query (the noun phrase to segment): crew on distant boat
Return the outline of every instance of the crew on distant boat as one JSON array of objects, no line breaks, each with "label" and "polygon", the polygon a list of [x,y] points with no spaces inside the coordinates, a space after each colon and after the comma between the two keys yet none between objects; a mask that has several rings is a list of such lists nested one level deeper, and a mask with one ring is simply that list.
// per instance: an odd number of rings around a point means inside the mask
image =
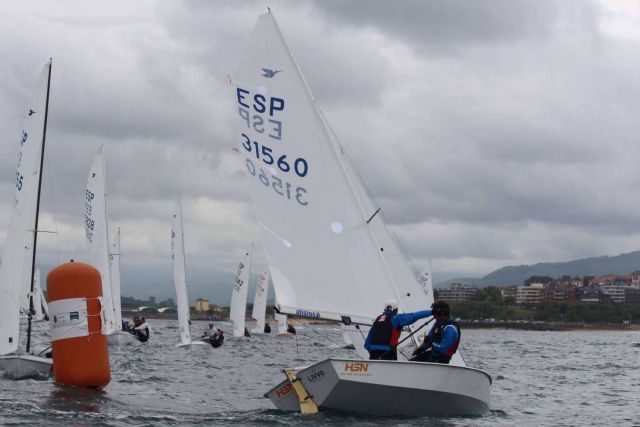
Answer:
[{"label": "crew on distant boat", "polygon": [[250,334],[250,333],[246,327],[244,329],[244,335],[245,337],[249,337],[249,339],[251,335]]},{"label": "crew on distant boat", "polygon": [[432,313],[436,321],[429,333],[425,335],[423,344],[413,352],[412,361],[430,362],[448,364],[458,348],[461,336],[460,329],[456,322],[451,319],[449,306],[445,301],[440,301],[432,305]]},{"label": "crew on distant boat", "polygon": [[139,341],[144,342],[148,342],[150,334],[148,325],[144,317],[140,318],[136,316],[133,319],[134,325],[127,330],[135,336]]},{"label": "crew on distant boat", "polygon": [[213,322],[210,322],[208,325],[208,329],[204,332],[203,337],[210,339],[215,337],[218,333],[218,329],[215,327]]},{"label": "crew on distant boat", "polygon": [[218,329],[216,335],[209,339],[209,342],[212,347],[216,348],[220,347],[223,343],[224,339],[224,333],[222,330]]},{"label": "crew on distant boat", "polygon": [[269,323],[267,322],[265,325],[264,329],[264,333],[266,334],[270,334],[271,332],[271,327]]},{"label": "crew on distant boat", "polygon": [[386,304],[383,314],[376,318],[371,328],[365,341],[364,347],[369,351],[370,360],[397,360],[397,346],[403,327],[413,324],[418,320],[432,315],[432,310],[427,310],[411,313],[398,314],[398,303],[394,300],[389,300]]},{"label": "crew on distant boat", "polygon": [[292,324],[293,323],[287,322],[287,332],[291,334],[296,335],[296,330]]}]

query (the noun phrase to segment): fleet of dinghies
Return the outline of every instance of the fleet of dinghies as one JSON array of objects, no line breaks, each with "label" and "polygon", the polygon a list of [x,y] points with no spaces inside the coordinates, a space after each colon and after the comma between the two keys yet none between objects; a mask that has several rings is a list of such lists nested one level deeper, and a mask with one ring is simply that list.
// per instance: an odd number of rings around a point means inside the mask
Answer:
[{"label": "fleet of dinghies", "polygon": [[[318,106],[270,11],[259,17],[243,57],[232,79],[235,92],[235,108],[239,122],[239,151],[243,154],[250,191],[281,314],[340,321],[348,325],[369,326],[380,313],[385,300],[396,299],[401,313],[428,309],[433,301],[432,292],[418,281],[401,246],[387,227],[380,211]],[[286,369],[287,378],[266,394],[279,409],[313,412],[324,408],[384,415],[478,415],[488,411],[491,379],[487,373],[468,367],[461,358],[457,366],[403,361],[376,361],[356,359],[329,359],[307,367]],[[413,346],[419,345],[418,336],[412,335]]]},{"label": "fleet of dinghies", "polygon": [[[252,333],[265,334],[265,320],[270,278],[274,285],[278,336],[294,336],[288,331],[287,315],[340,322],[346,344],[352,345],[359,358],[328,358],[318,363],[284,369],[285,378],[265,394],[279,410],[311,413],[326,409],[381,415],[481,415],[489,410],[491,376],[468,365],[458,353],[448,365],[408,361],[419,342],[420,324],[404,330],[398,361],[370,360],[364,346],[365,336],[387,300],[397,300],[400,313],[428,309],[434,301],[431,265],[416,277],[401,244],[387,226],[384,217],[318,105],[270,10],[259,18],[232,81],[239,127],[239,144],[262,241],[269,265],[259,276],[251,315],[257,323]],[[21,378],[51,374],[51,360],[34,352],[31,341],[32,322],[45,319],[48,311],[35,261],[52,62],[48,62],[43,69],[35,97],[26,112],[20,141],[14,207],[4,246],[0,276],[0,368],[11,378]],[[84,195],[85,229],[91,263],[100,271],[102,282],[102,327],[111,345],[138,342],[135,336],[123,330],[120,288],[120,228],[110,240],[108,216],[104,148],[100,146],[93,161]],[[180,340],[176,347],[188,348],[205,343],[192,340],[187,288],[182,203],[178,198],[171,222],[171,257],[176,294]],[[234,338],[247,335],[245,321],[254,245],[240,261],[234,277],[230,311]]]}]

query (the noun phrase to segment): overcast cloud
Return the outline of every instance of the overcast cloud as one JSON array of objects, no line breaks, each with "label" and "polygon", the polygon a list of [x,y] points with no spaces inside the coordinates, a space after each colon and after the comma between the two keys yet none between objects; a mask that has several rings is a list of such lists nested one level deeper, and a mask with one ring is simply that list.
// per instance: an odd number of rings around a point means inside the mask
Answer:
[{"label": "overcast cloud", "polygon": [[[485,274],[504,265],[566,260],[595,255],[613,255],[638,249],[640,238],[640,143],[640,78],[640,1],[559,2],[555,1],[319,1],[268,1],[318,101],[418,269],[431,259],[436,280]],[[20,116],[34,88],[41,67],[51,55],[54,59],[44,199],[44,227],[59,231],[43,238],[43,259],[85,258],[82,196],[92,158],[100,143],[106,147],[110,220],[122,228],[122,266],[169,265],[169,221],[176,198],[182,194],[188,262],[229,272],[245,248],[258,237],[242,170],[233,151],[233,100],[227,77],[238,62],[258,15],[265,12],[267,2],[167,1],[116,1],[104,3],[29,1],[0,3],[0,197],[0,242],[4,237],[11,213]]]}]

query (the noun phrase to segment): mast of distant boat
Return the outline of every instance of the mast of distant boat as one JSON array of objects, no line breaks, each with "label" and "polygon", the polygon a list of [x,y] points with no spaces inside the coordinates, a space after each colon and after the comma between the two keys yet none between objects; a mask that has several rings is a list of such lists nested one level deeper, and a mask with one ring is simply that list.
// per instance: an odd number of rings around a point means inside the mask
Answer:
[{"label": "mast of distant boat", "polygon": [[31,342],[32,317],[34,312],[33,298],[34,282],[36,266],[36,250],[38,231],[39,210],[40,206],[41,190],[46,136],[50,89],[52,62],[52,57],[50,59],[48,74],[47,87],[43,133],[41,148],[40,164],[39,169],[39,180],[37,190],[36,213],[35,217],[33,241],[32,256],[32,262],[30,286],[29,308],[28,319],[27,335],[26,352],[29,353]]}]

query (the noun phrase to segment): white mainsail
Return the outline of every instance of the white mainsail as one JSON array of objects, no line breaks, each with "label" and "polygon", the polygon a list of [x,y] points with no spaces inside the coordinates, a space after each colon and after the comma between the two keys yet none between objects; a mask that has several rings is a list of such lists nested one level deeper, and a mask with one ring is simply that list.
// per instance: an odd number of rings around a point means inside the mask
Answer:
[{"label": "white mainsail", "polygon": [[417,286],[415,276],[400,246],[389,231],[379,210],[368,193],[351,162],[318,108],[315,99],[289,50],[271,13],[259,17],[243,58],[234,76],[236,107],[241,126],[238,148],[244,157],[250,190],[271,272],[275,291],[283,313],[340,320],[347,315],[355,322],[370,323],[381,311],[385,301],[392,298],[398,300],[401,311],[427,309],[430,303]]},{"label": "white mainsail", "polygon": [[287,323],[287,317],[288,316],[277,313],[275,313],[274,317],[275,319],[278,323],[278,334],[282,334],[287,333],[288,326]]},{"label": "white mainsail", "polygon": [[109,258],[108,220],[106,202],[106,177],[103,147],[101,144],[94,159],[88,179],[85,195],[85,226],[88,245],[93,265],[101,272],[103,299],[104,329],[106,334],[110,334],[116,330],[115,315],[112,297]]},{"label": "white mainsail", "polygon": [[252,318],[256,321],[256,325],[252,332],[259,333],[264,333],[265,325],[265,319],[269,285],[269,281],[270,275],[268,269],[260,274],[256,288],[254,299],[252,314]]},{"label": "white mainsail", "polygon": [[40,161],[45,123],[45,115],[47,100],[47,90],[51,64],[49,61],[44,67],[41,73],[37,90],[24,115],[22,132],[18,142],[18,164],[16,174],[15,202],[12,216],[7,231],[0,270],[0,356],[16,352],[19,346],[20,316],[22,301],[31,289],[32,260],[35,249],[33,245],[36,217],[38,190],[40,175]]},{"label": "white mainsail", "polygon": [[237,271],[234,278],[234,283],[232,293],[230,312],[230,319],[233,323],[233,335],[236,337],[244,336],[246,309],[247,296],[251,267],[253,244],[251,250],[245,253],[244,259],[239,263]]},{"label": "white mainsail", "polygon": [[186,278],[186,265],[184,245],[184,240],[181,199],[179,199],[176,204],[175,210],[171,222],[171,242],[172,260],[174,283],[176,291],[178,315],[180,337],[182,344],[190,344],[192,341],[189,324],[190,314],[187,291]]},{"label": "white mainsail", "polygon": [[114,313],[115,330],[122,330],[121,292],[120,273],[120,228],[118,227],[110,247],[109,261],[111,288],[111,295]]}]

